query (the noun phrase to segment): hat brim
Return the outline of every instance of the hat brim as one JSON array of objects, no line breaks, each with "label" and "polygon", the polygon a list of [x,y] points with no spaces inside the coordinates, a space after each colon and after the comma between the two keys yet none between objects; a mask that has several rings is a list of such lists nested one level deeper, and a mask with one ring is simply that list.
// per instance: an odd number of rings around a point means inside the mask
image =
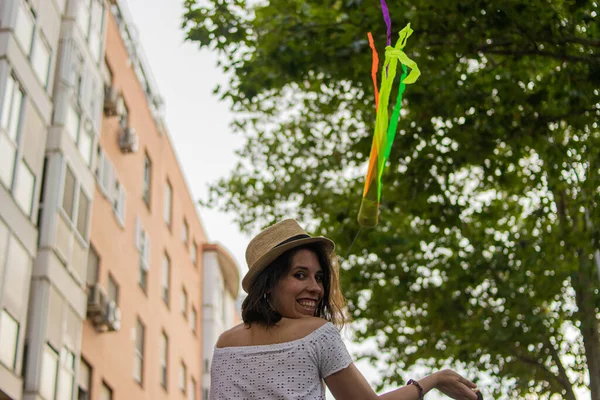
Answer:
[{"label": "hat brim", "polygon": [[285,252],[297,247],[314,243],[323,243],[326,247],[328,252],[332,252],[335,248],[334,242],[325,237],[320,236],[296,240],[274,248],[265,254],[260,258],[251,266],[249,266],[249,270],[244,277],[242,281],[242,287],[245,292],[249,294],[249,289],[252,284],[258,275],[269,265]]}]

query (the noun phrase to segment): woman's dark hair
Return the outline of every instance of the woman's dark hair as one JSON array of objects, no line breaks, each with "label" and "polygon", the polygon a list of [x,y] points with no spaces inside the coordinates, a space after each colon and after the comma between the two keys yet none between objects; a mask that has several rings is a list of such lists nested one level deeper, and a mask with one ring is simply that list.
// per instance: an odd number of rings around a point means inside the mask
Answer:
[{"label": "woman's dark hair", "polygon": [[341,293],[337,263],[335,253],[329,253],[324,245],[319,242],[291,249],[280,256],[262,271],[255,279],[249,289],[248,295],[242,303],[242,320],[247,324],[257,323],[267,326],[272,326],[281,320],[282,316],[270,304],[268,295],[282,278],[288,274],[291,267],[291,260],[298,251],[305,249],[312,251],[316,254],[323,273],[324,294],[317,307],[315,316],[323,318],[341,328],[345,321],[344,309],[345,301]]}]

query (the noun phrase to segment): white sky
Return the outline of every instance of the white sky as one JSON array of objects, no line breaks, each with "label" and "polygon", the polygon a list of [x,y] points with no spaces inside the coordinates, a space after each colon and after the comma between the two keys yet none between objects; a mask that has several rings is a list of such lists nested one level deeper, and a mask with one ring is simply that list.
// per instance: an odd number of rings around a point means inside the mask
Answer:
[{"label": "white sky", "polygon": [[[194,199],[207,199],[208,184],[228,175],[235,166],[236,160],[233,149],[243,146],[242,136],[232,134],[229,125],[232,115],[227,104],[219,102],[212,92],[217,83],[226,84],[227,80],[216,66],[216,56],[205,50],[200,51],[196,44],[184,42],[184,33],[181,27],[184,0],[125,0],[139,34],[139,41],[144,49],[160,92],[166,103],[166,123],[174,146]],[[232,222],[232,217],[215,210],[200,209],[200,216],[210,241],[220,243],[230,251],[244,274],[246,268],[244,254],[246,246],[251,238],[241,233]],[[365,361],[356,364],[370,382],[376,381],[379,375]],[[446,398],[434,391],[426,397],[432,400]],[[348,343],[351,350],[358,348],[357,344]],[[419,379],[423,375],[416,372],[414,378]]]}]

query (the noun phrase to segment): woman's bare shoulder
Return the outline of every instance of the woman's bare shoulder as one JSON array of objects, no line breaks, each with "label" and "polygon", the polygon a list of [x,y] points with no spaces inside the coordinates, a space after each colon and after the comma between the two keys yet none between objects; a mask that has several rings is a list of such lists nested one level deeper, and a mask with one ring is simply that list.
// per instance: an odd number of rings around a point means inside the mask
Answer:
[{"label": "woman's bare shoulder", "polygon": [[240,339],[243,334],[248,328],[247,324],[241,323],[226,331],[221,334],[217,342],[216,346],[220,348],[222,347],[239,346]]},{"label": "woman's bare shoulder", "polygon": [[267,327],[257,324],[248,325],[243,323],[236,326],[221,334],[217,342],[216,347],[220,348],[227,347],[231,347],[261,345],[266,345],[294,341],[309,335],[327,323],[325,319],[314,317],[306,317],[308,318],[292,319],[284,318],[275,325],[271,327]]},{"label": "woman's bare shoulder", "polygon": [[304,317],[306,318],[290,319],[284,318],[281,323],[285,330],[289,332],[291,337],[294,339],[298,339],[306,336],[310,334],[325,325],[328,321],[322,318],[316,317]]}]

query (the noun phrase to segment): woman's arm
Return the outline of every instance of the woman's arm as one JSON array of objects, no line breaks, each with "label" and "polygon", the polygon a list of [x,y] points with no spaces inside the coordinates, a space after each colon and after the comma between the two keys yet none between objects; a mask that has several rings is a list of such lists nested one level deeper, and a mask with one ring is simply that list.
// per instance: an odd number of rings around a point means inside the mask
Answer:
[{"label": "woman's arm", "polygon": [[[364,377],[352,362],[348,367],[331,375],[325,379],[327,386],[336,399],[351,400],[372,400],[381,398],[387,400],[419,400],[419,391],[416,385],[408,385],[379,396],[375,393]],[[473,390],[476,386],[471,382],[450,370],[444,370],[428,376],[420,380],[419,383],[422,387],[425,394],[435,387],[452,398],[462,400],[477,400],[477,394]]]}]

